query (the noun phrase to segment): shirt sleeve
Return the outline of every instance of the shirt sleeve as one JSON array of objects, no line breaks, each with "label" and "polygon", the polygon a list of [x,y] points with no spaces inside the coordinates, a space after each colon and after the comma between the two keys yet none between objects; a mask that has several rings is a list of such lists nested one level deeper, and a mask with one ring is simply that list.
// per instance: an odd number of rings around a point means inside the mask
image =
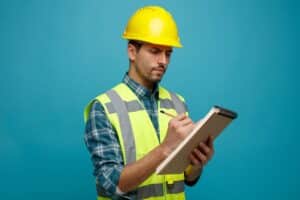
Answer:
[{"label": "shirt sleeve", "polygon": [[121,172],[124,166],[121,150],[116,131],[112,126],[105,113],[102,105],[98,101],[94,101],[92,105],[90,110],[89,117],[86,123],[84,140],[88,150],[89,150],[94,169],[94,175],[96,179],[96,185],[98,194],[105,196],[112,197],[115,195]]}]

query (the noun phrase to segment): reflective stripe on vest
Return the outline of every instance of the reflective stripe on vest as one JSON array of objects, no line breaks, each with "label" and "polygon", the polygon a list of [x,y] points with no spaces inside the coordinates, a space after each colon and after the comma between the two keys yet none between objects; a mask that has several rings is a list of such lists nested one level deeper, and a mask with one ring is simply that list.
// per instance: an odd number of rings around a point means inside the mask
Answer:
[{"label": "reflective stripe on vest", "polygon": [[171,184],[167,184],[167,191],[169,194],[173,194],[183,192],[184,190],[184,181],[177,181]]},{"label": "reflective stripe on vest", "polygon": [[[137,199],[146,199],[152,197],[159,197],[164,195],[163,192],[163,184],[150,184],[152,185],[148,185],[138,188],[137,193]],[[171,184],[167,184],[167,193],[172,194],[180,193],[184,191],[184,181],[178,181]],[[103,196],[102,196],[102,198],[108,198]],[[99,195],[100,197],[100,194]]]},{"label": "reflective stripe on vest", "polygon": [[181,100],[180,100],[178,96],[172,93],[170,93],[172,101],[173,101],[175,109],[177,112],[177,113],[182,114],[180,113],[185,113],[187,109],[186,108],[185,104],[183,104]]},{"label": "reflective stripe on vest", "polygon": [[[112,103],[115,108],[116,111],[120,121],[120,125],[122,132],[123,139],[126,153],[126,163],[128,164],[132,162],[136,161],[135,154],[136,156],[136,151],[133,134],[129,117],[127,109],[125,104],[120,97],[114,90],[111,90],[107,92],[107,94],[111,100]],[[132,152],[134,153],[129,153]]]},{"label": "reflective stripe on vest", "polygon": [[[184,105],[176,95],[171,93],[171,97],[173,101],[172,101],[168,99],[160,99],[160,104],[161,108],[170,109],[172,108],[176,110],[178,114],[179,113],[183,113],[187,111],[185,104]],[[133,112],[141,110],[145,109],[141,106],[141,105],[137,100],[132,100],[134,101],[124,102],[126,108],[128,112]],[[110,102],[106,104],[107,109],[110,114],[115,113],[115,108],[112,102]],[[112,91],[110,91],[106,94],[109,96],[109,93]]]},{"label": "reflective stripe on vest", "polygon": [[[138,188],[137,193],[137,199],[145,199],[150,197],[163,196],[163,184],[150,184],[152,185],[148,185]],[[178,181],[171,184],[167,184],[167,193],[172,194],[174,194],[179,193],[184,191],[184,181]]]}]

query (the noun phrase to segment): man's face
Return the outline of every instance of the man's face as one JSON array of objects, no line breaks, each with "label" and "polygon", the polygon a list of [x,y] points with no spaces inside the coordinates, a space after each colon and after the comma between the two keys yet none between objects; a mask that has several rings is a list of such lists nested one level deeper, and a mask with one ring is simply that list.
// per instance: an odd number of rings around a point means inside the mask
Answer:
[{"label": "man's face", "polygon": [[170,61],[170,57],[172,52],[172,47],[157,45],[146,43],[144,43],[138,51],[134,46],[134,51],[132,55],[129,55],[131,60],[133,61],[133,69],[130,69],[130,76],[136,81],[146,87],[150,86],[150,89],[155,83],[160,82],[166,70],[168,65]]}]

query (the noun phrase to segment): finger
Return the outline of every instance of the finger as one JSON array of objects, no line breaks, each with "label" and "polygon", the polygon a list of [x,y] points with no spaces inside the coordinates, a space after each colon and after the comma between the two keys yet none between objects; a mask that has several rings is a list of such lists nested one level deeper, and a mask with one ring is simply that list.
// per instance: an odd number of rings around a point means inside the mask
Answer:
[{"label": "finger", "polygon": [[199,147],[200,151],[206,155],[208,155],[209,154],[211,150],[210,149],[205,143],[201,142],[198,147]]},{"label": "finger", "polygon": [[207,158],[207,160],[210,160],[212,157],[214,153],[214,149],[209,147],[204,143],[200,143],[199,145],[199,149]]},{"label": "finger", "polygon": [[174,118],[173,119],[180,121],[185,120],[183,119],[187,118],[187,115],[183,113],[182,113],[178,115]]},{"label": "finger", "polygon": [[195,165],[201,167],[202,165],[201,161],[198,159],[197,158],[192,152],[189,157],[192,165]]},{"label": "finger", "polygon": [[195,157],[197,159],[203,164],[201,165],[205,165],[207,163],[208,159],[206,155],[202,153],[199,149],[195,148],[192,153]]},{"label": "finger", "polygon": [[193,124],[193,121],[188,117],[180,121],[181,125],[184,126],[191,124]]},{"label": "finger", "polygon": [[186,129],[186,133],[189,134],[191,131],[192,133],[193,128],[194,130],[195,125],[193,124],[189,124],[185,126],[184,129]]},{"label": "finger", "polygon": [[189,124],[189,125],[179,127],[177,130],[178,133],[183,136],[183,140],[188,134],[189,136],[189,132],[190,134],[194,128],[194,125],[193,124]]}]

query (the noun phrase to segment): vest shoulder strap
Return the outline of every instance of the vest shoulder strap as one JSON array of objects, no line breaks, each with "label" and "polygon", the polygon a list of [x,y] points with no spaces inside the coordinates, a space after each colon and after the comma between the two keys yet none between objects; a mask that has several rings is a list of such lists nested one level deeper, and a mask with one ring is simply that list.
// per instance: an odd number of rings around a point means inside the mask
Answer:
[{"label": "vest shoulder strap", "polygon": [[161,108],[174,108],[178,114],[185,113],[187,113],[187,108],[183,97],[178,94],[171,92],[160,86],[159,91],[159,96],[161,103]]}]

